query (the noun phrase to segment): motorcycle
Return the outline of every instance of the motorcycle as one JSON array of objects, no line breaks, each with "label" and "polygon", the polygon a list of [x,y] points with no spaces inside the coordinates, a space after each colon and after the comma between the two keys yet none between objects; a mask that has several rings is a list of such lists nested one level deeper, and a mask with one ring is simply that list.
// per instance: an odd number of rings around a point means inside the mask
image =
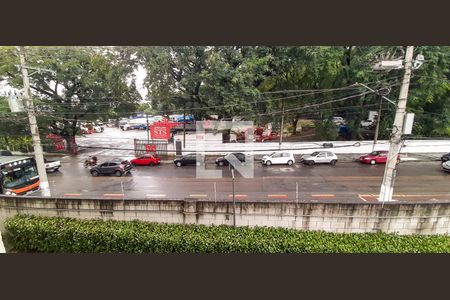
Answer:
[{"label": "motorcycle", "polygon": [[97,165],[97,157],[95,156],[89,156],[89,157],[86,161],[85,159],[84,166],[86,168],[90,166],[94,166]]}]

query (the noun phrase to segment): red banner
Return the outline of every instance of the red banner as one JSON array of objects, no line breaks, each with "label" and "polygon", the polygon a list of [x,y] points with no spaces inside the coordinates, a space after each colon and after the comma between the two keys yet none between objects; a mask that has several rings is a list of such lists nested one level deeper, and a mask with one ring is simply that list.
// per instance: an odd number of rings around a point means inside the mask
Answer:
[{"label": "red banner", "polygon": [[166,140],[170,138],[170,126],[169,126],[165,124],[154,124],[150,126],[151,136],[152,139],[166,139]]},{"label": "red banner", "polygon": [[145,144],[146,152],[155,152],[156,150],[156,145],[148,144],[146,146]]}]

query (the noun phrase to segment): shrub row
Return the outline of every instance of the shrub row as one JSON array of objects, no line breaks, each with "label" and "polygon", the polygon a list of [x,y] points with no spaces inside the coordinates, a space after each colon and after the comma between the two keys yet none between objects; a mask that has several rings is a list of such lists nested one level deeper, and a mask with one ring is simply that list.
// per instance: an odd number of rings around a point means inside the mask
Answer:
[{"label": "shrub row", "polygon": [[17,215],[6,220],[5,227],[7,231],[7,238],[17,251],[76,253],[232,253],[390,253],[437,253],[450,252],[450,237],[441,235],[427,236],[414,235],[410,236],[403,236],[392,234],[376,233],[354,234],[342,234],[308,231],[301,231],[292,229],[260,227],[256,228],[242,227],[165,224],[150,223],[141,221],[121,221],[85,220],[57,217],[42,217],[27,215]]}]

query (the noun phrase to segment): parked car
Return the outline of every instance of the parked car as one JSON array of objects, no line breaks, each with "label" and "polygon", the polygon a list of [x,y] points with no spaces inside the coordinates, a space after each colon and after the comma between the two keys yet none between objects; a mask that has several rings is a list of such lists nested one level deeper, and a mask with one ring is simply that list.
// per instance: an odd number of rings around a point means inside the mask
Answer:
[{"label": "parked car", "polygon": [[376,121],[374,120],[364,120],[360,122],[361,127],[369,129],[375,125],[376,123]]},{"label": "parked car", "polygon": [[302,156],[302,163],[310,165],[326,163],[331,165],[333,166],[337,164],[338,158],[333,152],[327,151],[316,151],[311,154]]},{"label": "parked car", "polygon": [[119,177],[131,171],[133,167],[129,161],[128,160],[118,159],[113,159],[97,165],[91,168],[90,171],[91,175],[97,177],[95,176],[104,175],[114,175],[118,177]]},{"label": "parked car", "polygon": [[220,157],[215,160],[215,163],[219,166],[227,166],[229,165],[230,157],[231,154],[235,156],[241,163],[245,163],[246,160],[245,155],[246,154],[240,153],[231,153],[224,156]]},{"label": "parked car", "polygon": [[450,174],[450,160],[448,160],[442,163],[442,168],[445,172],[449,172]]},{"label": "parked car", "polygon": [[104,131],[104,127],[102,126],[101,126],[95,125],[97,126],[93,126],[93,128],[94,132],[99,133],[103,132]]},{"label": "parked car", "polygon": [[139,157],[135,158],[130,161],[132,165],[141,165],[141,166],[145,165],[149,165],[151,166],[160,164],[160,162],[161,158],[154,155],[148,154],[146,154]]},{"label": "parked car", "polygon": [[13,156],[12,152],[8,150],[0,150],[0,156]]},{"label": "parked car", "polygon": [[190,153],[174,160],[174,164],[178,167],[179,167],[187,165],[199,165],[201,161],[197,162],[197,154],[195,153]]},{"label": "parked car", "polygon": [[269,155],[267,155],[263,156],[262,160],[262,164],[265,165],[269,166],[273,164],[284,164],[291,165],[295,163],[295,159],[293,154],[288,152],[274,152]]},{"label": "parked car", "polygon": [[[380,163],[386,163],[388,154],[388,151],[384,150],[377,150],[379,151],[374,151],[369,154],[361,156],[358,160],[362,163],[370,164],[369,163],[373,165]],[[400,161],[400,155],[397,155],[397,163],[401,162]]]},{"label": "parked car", "polygon": [[45,168],[47,172],[50,171],[54,172],[58,171],[58,170],[61,166],[61,164],[59,160],[49,160],[45,158],[44,157]]},{"label": "parked car", "polygon": [[448,153],[443,155],[442,154],[441,161],[444,162],[449,161],[450,159],[450,153]]}]

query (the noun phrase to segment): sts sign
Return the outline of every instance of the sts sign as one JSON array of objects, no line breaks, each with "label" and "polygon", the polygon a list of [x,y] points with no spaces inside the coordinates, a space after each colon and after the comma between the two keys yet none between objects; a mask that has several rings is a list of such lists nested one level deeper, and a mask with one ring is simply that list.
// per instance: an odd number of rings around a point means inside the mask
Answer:
[{"label": "sts sign", "polygon": [[151,135],[152,139],[169,139],[170,137],[170,129],[168,126],[164,126],[152,125],[150,127]]}]

